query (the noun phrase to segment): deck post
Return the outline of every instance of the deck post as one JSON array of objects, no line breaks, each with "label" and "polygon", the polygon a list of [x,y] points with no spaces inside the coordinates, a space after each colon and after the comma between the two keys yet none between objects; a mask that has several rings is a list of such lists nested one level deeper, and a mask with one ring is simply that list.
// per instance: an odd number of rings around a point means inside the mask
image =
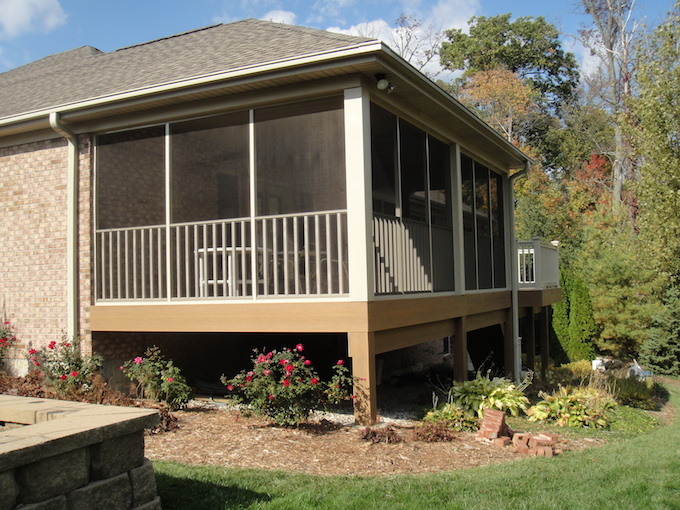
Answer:
[{"label": "deck post", "polygon": [[549,307],[543,306],[539,314],[539,339],[541,355],[541,376],[544,381],[547,375],[549,360]]},{"label": "deck post", "polygon": [[455,319],[455,334],[453,342],[454,381],[461,382],[468,380],[468,361],[467,338],[467,330],[466,317],[464,316]]},{"label": "deck post", "polygon": [[354,411],[355,421],[361,425],[371,425],[377,421],[377,386],[375,356],[375,333],[371,332],[348,332],[349,355],[352,359],[352,374],[355,378],[354,393]]},{"label": "deck post", "polygon": [[513,312],[512,308],[508,308],[505,313],[505,327],[503,328],[504,338],[504,371],[507,378],[514,380],[519,380],[520,374],[515,373],[515,355],[521,355],[521,353],[515,353],[515,338],[516,332],[514,327]]},{"label": "deck post", "polygon": [[536,341],[535,314],[534,307],[527,308],[527,315],[525,327],[525,333],[524,337],[525,341],[527,357],[526,358],[527,368],[532,371],[535,371],[536,355]]}]

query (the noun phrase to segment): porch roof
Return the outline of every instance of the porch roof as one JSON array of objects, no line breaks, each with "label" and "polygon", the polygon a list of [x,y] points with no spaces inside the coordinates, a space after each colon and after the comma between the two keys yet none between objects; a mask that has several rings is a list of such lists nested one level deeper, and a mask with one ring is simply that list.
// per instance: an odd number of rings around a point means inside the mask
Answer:
[{"label": "porch roof", "polygon": [[89,46],[50,56],[0,75],[0,146],[10,145],[30,132],[36,137],[53,135],[49,121],[50,112],[58,112],[63,125],[76,132],[90,132],[99,120],[156,111],[182,104],[196,105],[230,95],[288,85],[298,86],[318,80],[355,76],[369,84],[377,73],[385,73],[395,87],[392,95],[451,131],[467,146],[489,156],[501,170],[523,167],[529,158],[379,40],[252,19],[211,26],[106,53]]}]

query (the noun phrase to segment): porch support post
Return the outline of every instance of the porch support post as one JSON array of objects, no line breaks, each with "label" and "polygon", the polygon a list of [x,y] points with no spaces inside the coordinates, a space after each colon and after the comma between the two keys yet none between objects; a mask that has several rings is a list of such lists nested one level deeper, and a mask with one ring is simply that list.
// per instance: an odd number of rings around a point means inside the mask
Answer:
[{"label": "porch support post", "polygon": [[543,306],[539,314],[539,337],[541,356],[541,376],[544,381],[547,375],[549,360],[549,307]]},{"label": "porch support post", "polygon": [[377,420],[377,395],[376,390],[377,386],[375,356],[375,334],[371,332],[348,332],[349,355],[352,359],[352,374],[356,379],[354,390],[354,411],[355,421],[361,425],[367,425],[374,424]]},{"label": "porch support post", "polygon": [[[507,378],[518,381],[520,376],[519,371],[516,366],[518,364],[521,368],[521,362],[516,364],[516,357],[521,356],[521,344],[520,344],[514,340],[518,333],[515,328],[514,313],[512,308],[506,310],[504,334],[504,371]],[[515,348],[519,350],[519,352],[515,352]]]},{"label": "porch support post", "polygon": [[524,336],[527,354],[527,366],[529,370],[534,371],[535,369],[536,355],[535,357],[536,349],[536,337],[534,309],[528,307]]},{"label": "porch support post", "polygon": [[465,316],[455,319],[455,335],[453,341],[454,380],[458,382],[466,381],[468,378],[468,361],[467,338],[467,330],[466,317]]}]

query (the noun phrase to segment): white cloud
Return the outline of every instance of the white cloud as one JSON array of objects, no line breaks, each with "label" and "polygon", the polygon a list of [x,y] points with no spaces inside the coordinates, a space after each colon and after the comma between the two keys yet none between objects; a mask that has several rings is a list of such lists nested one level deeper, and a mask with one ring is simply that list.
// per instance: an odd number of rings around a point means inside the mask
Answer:
[{"label": "white cloud", "polygon": [[39,31],[47,32],[65,23],[67,17],[58,0],[0,0],[0,38],[13,38],[29,32]]},{"label": "white cloud", "polygon": [[294,24],[297,17],[295,13],[289,11],[279,10],[271,10],[261,17],[262,20],[271,21],[279,23],[290,24]]},{"label": "white cloud", "polygon": [[358,36],[381,40],[389,44],[392,39],[394,31],[394,27],[391,27],[385,20],[380,19],[361,23],[345,29],[338,27],[330,27],[326,29],[331,32],[332,32]]}]

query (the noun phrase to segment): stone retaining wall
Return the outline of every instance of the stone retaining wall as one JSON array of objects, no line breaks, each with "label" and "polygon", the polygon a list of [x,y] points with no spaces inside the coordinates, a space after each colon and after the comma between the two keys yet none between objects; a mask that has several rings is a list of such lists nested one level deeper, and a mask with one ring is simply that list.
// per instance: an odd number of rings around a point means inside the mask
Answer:
[{"label": "stone retaining wall", "polygon": [[161,510],[161,505],[156,493],[156,482],[151,462],[144,458],[144,429],[159,423],[158,413],[154,410],[97,405],[35,398],[0,395],[0,422],[19,423],[28,425],[0,431],[0,510],[90,510],[95,509],[118,510]]}]

